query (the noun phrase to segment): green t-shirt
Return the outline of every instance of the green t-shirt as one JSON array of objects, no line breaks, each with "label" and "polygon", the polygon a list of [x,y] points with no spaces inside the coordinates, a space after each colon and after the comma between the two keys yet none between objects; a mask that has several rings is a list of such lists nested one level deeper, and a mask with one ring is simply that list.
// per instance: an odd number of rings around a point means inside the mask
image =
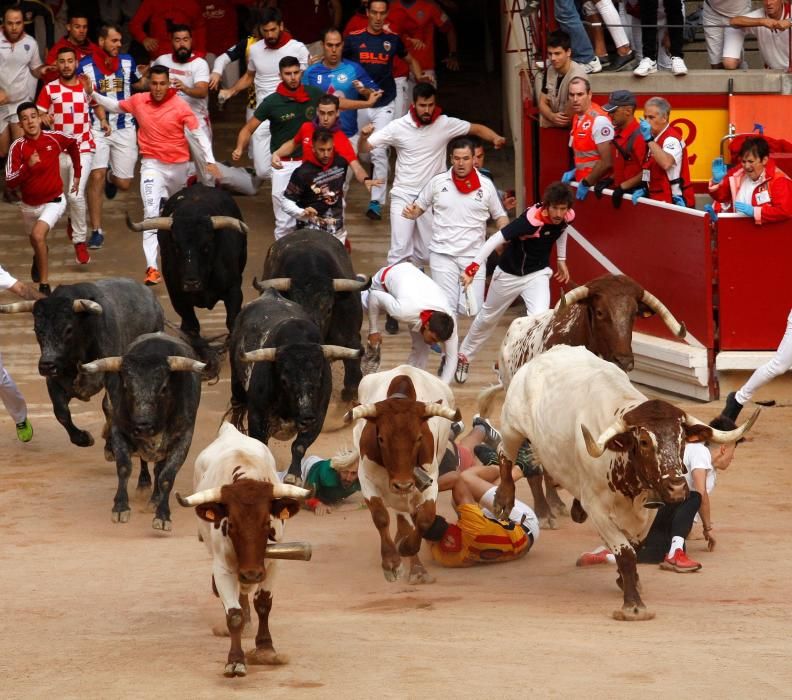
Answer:
[{"label": "green t-shirt", "polygon": [[[269,119],[271,136],[270,149],[273,154],[282,145],[295,137],[301,125],[313,119],[315,115],[319,98],[325,94],[322,90],[314,86],[303,86],[310,98],[307,102],[298,102],[277,92],[270,95],[260,102],[254,113],[254,117],[262,122]],[[302,145],[298,144],[290,158],[297,159],[302,158]]]},{"label": "green t-shirt", "polygon": [[330,460],[321,460],[312,465],[307,476],[305,488],[315,487],[315,497],[326,504],[336,504],[361,489],[359,480],[357,480],[348,487],[344,487],[337,472],[331,465]]}]

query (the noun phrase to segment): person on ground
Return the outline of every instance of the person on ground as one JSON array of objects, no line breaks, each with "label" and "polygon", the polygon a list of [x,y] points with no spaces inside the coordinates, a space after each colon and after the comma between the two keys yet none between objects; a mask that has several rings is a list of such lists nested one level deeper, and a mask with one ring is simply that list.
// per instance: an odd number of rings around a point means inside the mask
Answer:
[{"label": "person on ground", "polygon": [[[657,72],[658,40],[657,17],[659,0],[643,0],[639,3],[640,13],[643,58],[633,72],[636,77],[644,77]],[[670,42],[669,52],[671,57],[671,71],[674,76],[681,76],[686,75],[688,70],[684,60],[683,44],[684,40],[684,5],[678,0],[663,0],[667,25],[666,29]]]},{"label": "person on ground", "polygon": [[730,26],[725,30],[723,52],[723,66],[728,70],[738,69],[742,61],[743,44],[745,36],[752,35],[756,37],[762,59],[767,68],[775,70],[788,70],[790,58],[790,33],[792,26],[792,9],[789,2],[781,0],[764,0],[762,7],[743,15],[731,17],[728,22]]},{"label": "person on ground", "polygon": [[[74,50],[78,63],[98,49],[97,45],[88,39],[89,22],[87,17],[70,11],[66,25],[66,34],[50,48],[45,60],[47,65],[56,67],[58,53],[61,48],[70,48]],[[44,82],[55,80],[58,76],[57,71],[48,71],[43,78]]]},{"label": "person on ground", "polygon": [[550,33],[547,40],[547,62],[545,70],[537,77],[536,93],[539,97],[540,127],[552,127],[569,129],[571,124],[571,106],[569,102],[569,82],[576,77],[585,78],[586,72],[585,67],[572,60],[572,49],[569,35],[561,29]]},{"label": "person on ground", "polygon": [[327,459],[313,455],[303,457],[301,464],[303,484],[305,488],[314,490],[313,496],[305,501],[305,507],[318,516],[326,515],[332,513],[333,508],[361,489],[358,477],[359,461],[359,454],[357,450],[342,449],[334,457]]}]

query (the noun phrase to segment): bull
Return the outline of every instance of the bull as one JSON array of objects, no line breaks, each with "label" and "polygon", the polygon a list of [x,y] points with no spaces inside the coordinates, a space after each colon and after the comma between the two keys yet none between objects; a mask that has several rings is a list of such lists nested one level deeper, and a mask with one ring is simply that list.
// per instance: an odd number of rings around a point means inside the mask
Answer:
[{"label": "bull", "polygon": [[[350,257],[340,240],[324,232],[311,229],[302,229],[280,239],[271,246],[264,263],[261,281],[254,278],[254,286],[260,293],[266,289],[275,289],[302,306],[320,329],[323,342],[351,348],[362,348],[360,330],[362,322],[362,307],[359,293],[367,283],[355,277]],[[359,358],[344,359],[344,386],[341,397],[345,402],[357,398],[357,391],[362,375]]]},{"label": "bull", "polygon": [[[407,365],[401,365],[391,370],[367,375],[360,383],[361,403],[346,414],[345,422],[357,421],[352,435],[360,458],[359,476],[362,492],[381,540],[382,570],[387,581],[396,582],[403,572],[401,557],[410,557],[409,583],[413,584],[434,582],[418,557],[423,536],[435,521],[438,489],[439,464],[446,449],[451,422],[460,418],[451,389],[440,379],[420,369]],[[391,538],[389,508],[397,512],[397,540]],[[412,524],[407,521],[405,514],[409,514]]]},{"label": "bull", "polygon": [[112,412],[109,445],[117,466],[118,486],[112,511],[112,521],[118,523],[127,523],[131,513],[126,486],[132,469],[132,457],[136,455],[141,459],[141,473],[147,473],[146,461],[154,462],[154,487],[149,506],[155,510],[152,528],[169,532],[172,528],[170,516],[169,497],[176,476],[186,458],[191,444],[201,392],[201,373],[206,365],[196,360],[191,348],[182,340],[158,332],[141,336],[130,344],[123,356],[105,357],[82,365],[81,371],[90,375],[104,373]]},{"label": "bull", "polygon": [[573,495],[572,518],[581,523],[589,516],[607,547],[615,554],[619,575],[617,582],[623,591],[623,606],[612,615],[617,620],[645,620],[653,617],[640,598],[635,549],[645,539],[653,519],[653,511],[645,506],[648,496],[657,494],[667,504],[682,502],[688,494],[683,457],[685,442],[735,443],[750,429],[760,412],[734,431],[718,431],[666,401],[648,399],[632,386],[625,372],[581,347],[557,346],[538,356],[519,369],[509,386],[502,411],[502,452],[500,464],[501,482],[495,494],[495,514],[499,517],[507,516],[513,506],[515,490],[510,468],[524,439],[530,439],[535,456],[549,475]]},{"label": "bull", "polygon": [[[193,494],[185,498],[176,493],[177,500],[183,507],[194,507],[199,520],[199,537],[205,544],[212,558],[212,588],[223,604],[231,645],[225,668],[226,677],[247,675],[247,664],[283,664],[286,659],[275,652],[268,624],[273,601],[272,586],[276,564],[273,558],[310,559],[310,546],[301,543],[292,545],[280,544],[284,530],[284,520],[297,514],[301,503],[311,493],[307,490],[279,482],[274,459],[269,449],[258,441],[240,434],[230,423],[223,423],[216,439],[199,454],[195,462]],[[245,657],[241,641],[245,620],[250,614],[248,597],[251,593],[259,621],[254,650]]]},{"label": "bull", "polygon": [[[56,419],[66,430],[72,443],[82,447],[94,445],[94,439],[90,432],[75,427],[68,407],[73,397],[86,402],[105,386],[105,373],[86,374],[78,372],[81,365],[103,357],[121,355],[132,341],[140,335],[164,330],[164,313],[153,292],[143,284],[129,279],[111,279],[58,286],[50,297],[34,301],[24,301],[0,306],[0,313],[32,312],[36,337],[41,349],[38,370],[44,376]],[[110,405],[105,395],[102,406],[106,419],[105,436],[109,435]]]},{"label": "bull", "polygon": [[290,483],[301,484],[300,464],[306,450],[315,440],[321,431],[332,391],[331,360],[360,358],[362,349],[323,344],[320,330],[302,306],[281,296],[277,291],[270,289],[264,291],[258,299],[245,306],[237,318],[230,342],[232,374],[230,415],[234,425],[241,430],[247,418],[247,434],[267,444],[270,438],[285,440],[295,437],[291,447],[291,461],[286,478]]}]

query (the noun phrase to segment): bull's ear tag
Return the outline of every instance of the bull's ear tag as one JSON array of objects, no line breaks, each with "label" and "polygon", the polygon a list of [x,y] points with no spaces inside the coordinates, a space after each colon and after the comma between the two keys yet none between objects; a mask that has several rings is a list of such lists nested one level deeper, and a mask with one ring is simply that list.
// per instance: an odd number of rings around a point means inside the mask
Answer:
[{"label": "bull's ear tag", "polygon": [[290,515],[290,512],[288,508],[284,507],[280,513],[278,517],[282,520],[289,519]]},{"label": "bull's ear tag", "polygon": [[641,314],[642,319],[643,318],[649,318],[653,316],[655,314],[650,310],[644,310]]},{"label": "bull's ear tag", "polygon": [[204,514],[206,519],[211,521],[215,521],[216,517],[216,514],[214,510],[210,509],[206,509]]}]

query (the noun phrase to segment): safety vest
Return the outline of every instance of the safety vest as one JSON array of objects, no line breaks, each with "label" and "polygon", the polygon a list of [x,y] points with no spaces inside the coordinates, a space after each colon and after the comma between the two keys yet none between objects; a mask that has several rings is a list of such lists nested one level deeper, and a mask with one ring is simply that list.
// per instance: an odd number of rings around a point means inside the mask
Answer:
[{"label": "safety vest", "polygon": [[577,183],[583,180],[592,170],[595,165],[600,159],[599,151],[593,137],[593,128],[596,117],[601,116],[607,117],[607,113],[597,104],[592,103],[589,109],[583,115],[575,115],[573,119],[570,144],[573,149]]},{"label": "safety vest", "polygon": [[690,177],[687,149],[680,130],[672,126],[668,126],[656,140],[657,145],[662,149],[665,140],[672,137],[677,139],[681,142],[683,150],[679,177],[671,180],[668,173],[656,162],[649,148],[647,151],[644,168],[649,170],[650,175],[648,185],[650,199],[672,203],[673,192],[672,188],[673,184],[679,186],[687,207],[695,208],[695,196]]}]

